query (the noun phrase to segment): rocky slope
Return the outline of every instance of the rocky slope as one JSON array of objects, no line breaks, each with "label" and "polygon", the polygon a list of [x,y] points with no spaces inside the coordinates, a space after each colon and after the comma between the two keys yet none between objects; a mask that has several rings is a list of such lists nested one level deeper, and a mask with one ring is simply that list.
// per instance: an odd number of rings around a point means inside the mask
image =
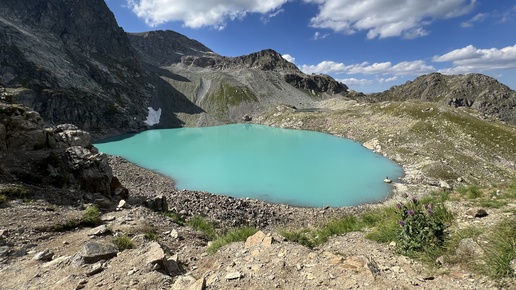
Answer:
[{"label": "rocky slope", "polygon": [[491,116],[511,124],[516,124],[516,91],[512,90],[508,87],[500,83],[494,78],[479,74],[455,75],[444,75],[437,73],[430,74],[421,76],[403,85],[393,87],[383,92],[367,95],[358,96],[356,100],[365,100],[375,102],[392,101],[418,100],[445,104],[454,107],[464,107],[473,109],[483,114]]},{"label": "rocky slope", "polygon": [[[270,107],[279,104],[286,104],[299,107],[311,107],[315,101],[337,95],[346,95],[348,90],[346,86],[325,75],[305,75],[293,64],[287,61],[276,51],[268,49],[238,57],[226,57],[218,55],[201,44],[171,31],[159,31],[136,34],[129,34],[131,43],[145,62],[145,66],[158,75],[161,81],[173,87],[181,95],[203,110],[201,114],[176,109],[165,103],[163,98],[155,98],[151,104],[155,109],[162,108],[162,117],[174,114],[191,126],[198,126],[237,122],[250,119]],[[167,127],[160,122],[157,127]]]},{"label": "rocky slope", "polygon": [[56,124],[63,123],[72,123],[83,129],[91,131],[127,131],[140,129],[147,114],[147,106],[150,101],[153,88],[148,76],[139,63],[123,30],[117,25],[113,15],[102,0],[84,2],[63,0],[13,1],[9,0],[0,2],[0,25],[2,32],[0,36],[0,85],[7,88],[7,92],[14,102],[22,103],[40,112],[47,122]]}]

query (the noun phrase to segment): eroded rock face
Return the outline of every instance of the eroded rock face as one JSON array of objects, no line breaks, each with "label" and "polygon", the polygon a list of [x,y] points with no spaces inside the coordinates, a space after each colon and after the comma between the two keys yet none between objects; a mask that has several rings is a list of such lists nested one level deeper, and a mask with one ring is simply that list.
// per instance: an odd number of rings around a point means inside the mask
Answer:
[{"label": "eroded rock face", "polygon": [[80,130],[75,126],[70,124],[60,125],[55,128],[45,128],[43,120],[38,113],[20,105],[0,103],[0,156],[4,156],[0,162],[8,178],[34,184],[46,184],[58,187],[67,187],[73,189],[82,190],[93,193],[99,193],[111,199],[117,193],[122,197],[127,197],[127,191],[113,175],[105,154],[99,152],[92,144],[92,138],[87,132]]}]

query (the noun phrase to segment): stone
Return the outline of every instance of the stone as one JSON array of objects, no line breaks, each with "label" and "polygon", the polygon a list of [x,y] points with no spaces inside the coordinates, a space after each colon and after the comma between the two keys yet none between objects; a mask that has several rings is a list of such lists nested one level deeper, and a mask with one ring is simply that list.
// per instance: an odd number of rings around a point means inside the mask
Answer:
[{"label": "stone", "polygon": [[111,243],[103,243],[92,241],[85,244],[83,248],[79,253],[85,263],[89,264],[97,262],[101,260],[107,260],[112,258],[116,256],[119,251],[115,245]]},{"label": "stone", "polygon": [[159,196],[152,198],[149,199],[144,202],[144,206],[145,206],[157,212],[164,212],[168,211],[168,204],[165,196],[163,195],[159,195]]},{"label": "stone", "polygon": [[480,218],[488,216],[488,214],[486,210],[479,208],[470,208],[466,213],[467,215],[471,217]]},{"label": "stone", "polygon": [[355,256],[349,256],[343,261],[341,266],[346,270],[348,270],[365,274],[373,279],[379,274],[380,270],[376,262],[371,258],[361,255]]},{"label": "stone", "polygon": [[[170,263],[166,259],[165,253],[162,248],[160,244],[154,241],[146,245],[145,252],[145,263],[147,267],[153,270],[160,270],[166,272],[170,269],[170,270],[175,271],[174,266]],[[179,268],[176,263],[177,269]]]},{"label": "stone", "polygon": [[9,247],[7,246],[1,246],[0,249],[0,257],[6,257],[9,253]]},{"label": "stone", "polygon": [[456,256],[464,256],[479,257],[484,255],[484,251],[480,246],[479,244],[475,242],[472,238],[465,238],[460,241],[455,252]]},{"label": "stone", "polygon": [[109,232],[107,225],[101,225],[92,229],[88,232],[88,235],[93,236],[100,236],[105,234]]},{"label": "stone", "polygon": [[440,180],[439,183],[440,188],[449,189],[451,189],[451,187],[446,181]]},{"label": "stone", "polygon": [[33,257],[34,260],[41,261],[49,261],[53,259],[54,253],[48,249],[45,249],[45,250],[38,253]]},{"label": "stone", "polygon": [[206,279],[203,277],[202,277],[196,281],[192,284],[190,286],[188,289],[189,290],[204,290],[206,287]]},{"label": "stone", "polygon": [[183,275],[185,276],[181,276],[177,277],[177,278],[171,289],[172,290],[180,290],[189,289],[197,280],[193,277],[190,275]]},{"label": "stone", "polygon": [[226,274],[225,279],[229,281],[229,280],[233,280],[243,278],[243,274],[242,273],[238,271],[233,271],[235,272],[230,272]]},{"label": "stone", "polygon": [[117,210],[118,210],[122,209],[126,207],[126,201],[122,199],[123,200],[120,200],[117,206]]},{"label": "stone", "polygon": [[179,234],[177,230],[175,229],[174,229],[170,232],[170,236],[174,239],[177,239],[179,236]]},{"label": "stone", "polygon": [[255,234],[247,238],[245,243],[245,247],[248,248],[259,246],[262,242],[266,236],[262,231],[257,231]]},{"label": "stone", "polygon": [[105,269],[104,263],[99,262],[93,265],[92,266],[86,274],[88,276],[92,276],[101,272]]},{"label": "stone", "polygon": [[488,216],[488,214],[486,210],[482,209],[478,209],[474,216],[474,217],[478,218],[482,218]]}]

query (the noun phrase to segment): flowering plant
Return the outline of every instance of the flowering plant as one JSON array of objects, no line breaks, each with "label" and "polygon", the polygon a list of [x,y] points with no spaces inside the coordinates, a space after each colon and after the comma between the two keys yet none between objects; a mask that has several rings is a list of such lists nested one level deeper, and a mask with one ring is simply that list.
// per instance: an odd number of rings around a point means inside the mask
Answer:
[{"label": "flowering plant", "polygon": [[445,235],[445,221],[442,214],[446,212],[445,206],[441,204],[435,205],[429,204],[423,204],[415,197],[405,203],[399,203],[396,205],[398,214],[400,218],[399,222],[401,229],[399,233],[397,247],[400,252],[406,254],[411,254],[415,252],[422,252],[430,248],[442,245]]}]

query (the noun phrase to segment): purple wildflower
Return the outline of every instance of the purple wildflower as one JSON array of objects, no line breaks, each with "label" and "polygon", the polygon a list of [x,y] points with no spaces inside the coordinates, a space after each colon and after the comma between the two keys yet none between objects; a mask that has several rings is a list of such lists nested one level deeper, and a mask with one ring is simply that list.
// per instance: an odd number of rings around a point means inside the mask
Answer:
[{"label": "purple wildflower", "polygon": [[410,216],[414,216],[415,212],[414,211],[410,209],[409,211],[408,209],[408,213]]},{"label": "purple wildflower", "polygon": [[416,204],[418,201],[416,197],[413,197],[412,200],[412,202]]},{"label": "purple wildflower", "polygon": [[399,203],[397,203],[396,207],[399,209],[401,209],[402,205]]},{"label": "purple wildflower", "polygon": [[427,211],[430,207],[430,204],[424,204],[424,207]]},{"label": "purple wildflower", "polygon": [[402,219],[399,223],[399,224],[402,228],[405,224],[405,221],[403,220]]}]

